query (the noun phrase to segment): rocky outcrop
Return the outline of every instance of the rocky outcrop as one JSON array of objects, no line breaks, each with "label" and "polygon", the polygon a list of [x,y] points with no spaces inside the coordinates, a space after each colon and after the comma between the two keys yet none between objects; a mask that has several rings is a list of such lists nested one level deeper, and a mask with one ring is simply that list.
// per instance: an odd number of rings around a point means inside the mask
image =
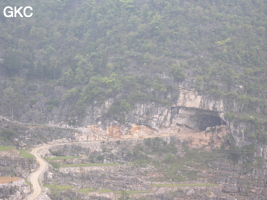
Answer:
[{"label": "rocky outcrop", "polygon": [[30,187],[28,184],[27,185],[23,179],[19,180],[18,180],[11,183],[0,184],[0,199],[3,200],[21,200],[25,199],[25,198],[30,192]]},{"label": "rocky outcrop", "polygon": [[31,172],[31,170],[35,168],[36,166],[34,159],[28,159],[22,158],[17,150],[9,150],[11,151],[6,151],[0,152],[0,177],[3,176],[15,176],[20,177],[27,178]]},{"label": "rocky outcrop", "polygon": [[[219,126],[228,124],[232,133],[236,133],[234,137],[238,144],[244,144],[237,141],[244,141],[244,135],[242,135],[244,127],[236,128],[232,124],[225,121],[224,114],[225,108],[222,100],[216,100],[208,96],[198,94],[198,92],[181,88],[180,91],[177,91],[179,97],[173,105],[168,106],[153,102],[141,103],[137,103],[129,113],[125,114],[125,118],[123,123],[119,121],[115,116],[107,117],[105,114],[115,100],[111,99],[101,105],[87,105],[85,112],[85,117],[80,121],[76,118],[76,125],[83,125],[78,128],[68,125],[69,121],[62,116],[57,118],[56,110],[62,109],[63,116],[68,106],[55,108],[52,114],[48,115],[49,119],[49,125],[27,125],[27,127],[17,140],[21,143],[28,144],[38,143],[61,140],[66,142],[71,141],[105,140],[109,137],[118,138],[140,138],[153,137],[176,134],[196,133],[205,131],[211,127]],[[3,126],[9,122],[2,121]],[[41,122],[47,122],[45,120]]]},{"label": "rocky outcrop", "polygon": [[[181,89],[179,93],[179,98],[177,102],[171,106],[163,106],[159,104],[151,102],[150,103],[136,104],[133,110],[126,115],[125,120],[126,124],[143,125],[155,130],[158,130],[164,127],[169,127],[184,126],[192,129],[191,131],[205,130],[207,127],[226,124],[224,120],[224,109],[222,100],[214,100],[209,97],[199,95],[196,91]],[[98,120],[98,124],[106,125],[104,126],[107,127],[111,125],[118,123],[116,120],[106,122],[104,121]],[[85,119],[83,122],[84,123],[88,122]],[[104,107],[103,110],[107,110]]]},{"label": "rocky outcrop", "polygon": [[[79,133],[75,136],[81,139],[78,140],[87,140],[91,138],[97,139],[97,137],[104,136],[119,138],[123,137],[126,138],[142,138],[159,136],[163,134],[184,133],[194,133],[204,131],[208,128],[217,126],[226,125],[224,117],[224,109],[222,100],[214,100],[205,96],[201,96],[197,92],[183,89],[179,93],[179,99],[173,106],[163,106],[157,103],[150,103],[136,104],[132,110],[125,116],[125,121],[123,124],[115,119],[108,118],[104,118],[103,115],[113,101],[109,100],[101,108],[94,107],[94,113],[91,107],[88,107],[86,116],[82,122],[82,124],[86,125],[87,129],[84,129],[83,133]],[[91,118],[95,116],[95,120]]]}]

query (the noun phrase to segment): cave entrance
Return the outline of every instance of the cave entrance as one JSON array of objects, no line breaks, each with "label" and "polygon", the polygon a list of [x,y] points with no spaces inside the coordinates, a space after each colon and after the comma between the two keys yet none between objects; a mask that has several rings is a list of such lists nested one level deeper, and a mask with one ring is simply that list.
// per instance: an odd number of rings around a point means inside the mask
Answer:
[{"label": "cave entrance", "polygon": [[215,113],[211,113],[207,114],[208,113],[202,114],[198,114],[195,116],[197,128],[201,131],[205,131],[207,127],[211,127],[215,126],[226,125],[225,121],[219,117],[218,113],[214,112]]},{"label": "cave entrance", "polygon": [[217,111],[213,111],[205,110],[195,108],[179,107],[175,109],[173,109],[172,112],[173,121],[171,123],[176,122],[176,125],[180,127],[185,127],[192,130],[197,131],[195,132],[201,131],[205,131],[207,127],[212,127],[217,126],[226,125],[226,122],[220,117],[218,112]]}]

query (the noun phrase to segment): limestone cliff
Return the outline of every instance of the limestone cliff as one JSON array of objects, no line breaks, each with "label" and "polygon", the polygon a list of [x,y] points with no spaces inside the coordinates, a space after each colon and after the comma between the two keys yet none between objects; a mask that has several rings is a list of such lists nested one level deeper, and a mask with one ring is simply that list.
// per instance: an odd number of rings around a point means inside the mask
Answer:
[{"label": "limestone cliff", "polygon": [[[245,125],[233,126],[233,124],[224,117],[226,110],[223,99],[215,99],[207,95],[200,95],[197,91],[180,88],[177,92],[178,99],[171,105],[164,105],[159,103],[153,102],[136,103],[130,111],[124,114],[123,119],[116,115],[108,116],[106,114],[115,101],[111,99],[100,105],[96,105],[88,104],[85,110],[85,116],[70,117],[69,113],[72,106],[69,102],[62,101],[58,107],[53,109],[50,114],[42,114],[38,103],[26,112],[20,115],[18,120],[36,122],[44,124],[48,124],[48,126],[37,125],[27,125],[28,129],[24,130],[24,134],[20,134],[20,140],[28,143],[46,141],[64,138],[68,140],[87,140],[91,138],[96,139],[110,137],[125,137],[140,138],[158,136],[167,134],[188,133],[193,133],[205,131],[210,127],[228,125],[236,143],[241,146],[247,143],[244,134]],[[66,129],[62,132],[59,128],[72,128],[72,132]],[[3,126],[5,128],[5,118],[2,118]],[[31,115],[31,120],[26,116]],[[63,91],[57,91],[62,94]],[[46,117],[41,119],[40,116]]]},{"label": "limestone cliff", "polygon": [[[189,134],[199,132],[205,132],[207,128],[226,125],[226,122],[224,118],[224,106],[222,100],[215,100],[209,97],[199,95],[196,91],[181,89],[179,92],[179,97],[176,103],[170,106],[165,106],[155,103],[150,102],[141,104],[136,104],[132,110],[128,113],[125,116],[124,122],[122,123],[115,118],[105,118],[104,116],[105,112],[113,102],[110,100],[104,104],[102,108],[94,108],[95,112],[92,112],[91,108],[88,108],[86,116],[81,123],[87,127],[83,133],[87,133],[89,137],[96,137],[96,132],[100,135],[104,135],[112,137],[139,138],[176,134]],[[92,123],[93,115],[95,118]],[[93,114],[97,112],[97,116]],[[80,133],[80,138],[82,137]]]}]

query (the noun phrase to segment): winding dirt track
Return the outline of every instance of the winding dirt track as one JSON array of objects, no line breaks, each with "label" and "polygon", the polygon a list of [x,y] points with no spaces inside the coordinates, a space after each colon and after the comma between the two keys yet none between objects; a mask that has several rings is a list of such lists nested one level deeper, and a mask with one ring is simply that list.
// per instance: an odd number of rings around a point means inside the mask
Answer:
[{"label": "winding dirt track", "polygon": [[31,152],[35,157],[38,164],[39,164],[39,168],[29,176],[29,180],[32,185],[32,188],[33,192],[25,199],[30,200],[34,200],[39,197],[42,193],[42,179],[45,172],[48,168],[48,164],[40,155],[41,151],[42,151],[49,148],[55,145],[44,145],[46,146],[42,146],[34,148]]},{"label": "winding dirt track", "polygon": [[[79,142],[71,142],[46,145],[35,147],[31,152],[35,157],[38,164],[39,164],[39,168],[37,170],[30,174],[30,176],[28,178],[32,186],[32,193],[24,200],[39,200],[37,199],[46,193],[42,184],[43,178],[44,173],[47,171],[49,165],[41,156],[41,155],[43,151],[47,151],[50,148],[56,146],[66,145],[79,144],[86,143],[86,144],[95,142],[99,142],[102,140],[96,140],[98,141],[91,140],[93,141]],[[109,138],[109,141],[116,141],[119,139],[113,138]],[[120,140],[130,140],[130,138],[123,138],[125,139],[120,138]],[[161,136],[166,136],[166,135],[170,136],[170,134],[166,134]],[[138,139],[145,139],[143,138],[135,138],[135,140]],[[154,136],[157,137],[159,136]],[[150,137],[145,137],[148,138]]]},{"label": "winding dirt track", "polygon": [[37,200],[39,196],[40,197],[45,194],[45,190],[44,192],[42,182],[43,180],[43,176],[44,174],[47,170],[49,165],[41,156],[41,155],[43,151],[55,146],[76,144],[87,143],[91,143],[96,141],[89,141],[85,142],[77,142],[63,143],[47,145],[37,147],[33,149],[32,148],[31,154],[33,154],[34,155],[36,160],[39,165],[38,169],[32,173],[30,175],[28,178],[32,186],[32,191],[33,191],[27,198],[26,196],[26,200]]}]

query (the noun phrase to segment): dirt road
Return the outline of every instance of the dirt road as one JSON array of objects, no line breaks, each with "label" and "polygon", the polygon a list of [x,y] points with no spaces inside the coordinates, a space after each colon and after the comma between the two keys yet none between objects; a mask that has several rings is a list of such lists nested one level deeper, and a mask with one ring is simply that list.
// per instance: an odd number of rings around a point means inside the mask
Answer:
[{"label": "dirt road", "polygon": [[39,164],[39,168],[29,176],[29,180],[32,185],[32,188],[33,192],[25,199],[30,200],[34,200],[39,196],[41,195],[43,191],[42,188],[42,182],[43,176],[45,172],[48,168],[48,164],[40,155],[42,151],[49,148],[54,145],[44,145],[46,146],[42,146],[34,148],[31,152],[35,157],[38,164]]},{"label": "dirt road", "polygon": [[[44,173],[47,171],[49,165],[42,157],[43,152],[48,150],[50,148],[56,146],[65,145],[69,145],[86,143],[86,144],[95,142],[99,142],[102,140],[98,140],[98,141],[74,142],[63,143],[53,144],[48,144],[43,146],[35,147],[31,152],[35,157],[37,162],[39,165],[38,169],[30,175],[28,179],[32,185],[32,193],[25,199],[28,200],[37,200],[39,196],[40,197],[46,193],[42,184],[43,178]],[[109,138],[109,141],[115,141],[119,139],[117,138]],[[119,140],[131,140],[131,138],[120,138]],[[187,138],[191,135],[186,133],[185,138]],[[135,138],[135,140],[138,139],[142,139],[147,138],[149,137],[145,137],[143,138]],[[167,136],[167,133],[166,135],[161,135],[163,136]],[[182,136],[182,134],[179,135]]]},{"label": "dirt road", "polygon": [[63,143],[47,145],[37,147],[33,149],[32,148],[31,154],[33,154],[34,155],[36,160],[39,165],[38,169],[32,173],[30,175],[28,179],[30,182],[32,186],[32,193],[25,199],[28,200],[36,200],[43,194],[45,194],[44,188],[42,184],[43,178],[44,173],[47,171],[48,167],[49,164],[41,157],[43,151],[47,151],[50,148],[56,146],[64,145],[68,145],[84,143],[91,143],[96,141],[89,141],[87,142],[75,142]]}]

